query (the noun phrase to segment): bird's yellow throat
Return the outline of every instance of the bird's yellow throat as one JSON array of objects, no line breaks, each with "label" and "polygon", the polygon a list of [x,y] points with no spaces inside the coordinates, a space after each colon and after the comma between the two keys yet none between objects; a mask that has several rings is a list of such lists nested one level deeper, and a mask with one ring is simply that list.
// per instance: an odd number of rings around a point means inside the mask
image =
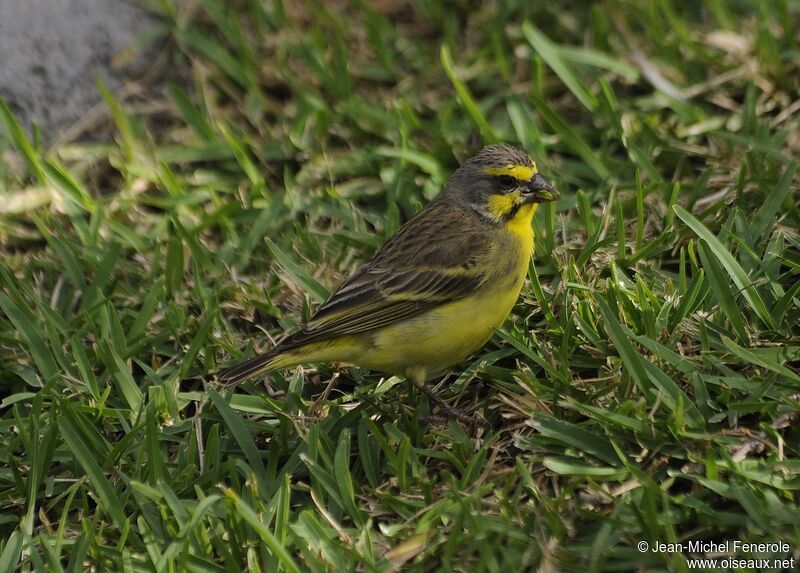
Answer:
[{"label": "bird's yellow throat", "polygon": [[[505,221],[507,230],[520,238],[526,238],[532,235],[531,222],[538,208],[538,204],[528,203],[520,205],[521,198],[518,193],[510,193],[501,195],[493,195],[488,198],[488,210],[492,217],[499,221]],[[514,213],[511,218],[507,218],[509,213]]]},{"label": "bird's yellow throat", "polygon": [[522,239],[532,240],[533,236],[532,219],[536,212],[539,206],[538,204],[524,204],[519,209],[515,215],[506,224],[506,228],[513,234]]}]

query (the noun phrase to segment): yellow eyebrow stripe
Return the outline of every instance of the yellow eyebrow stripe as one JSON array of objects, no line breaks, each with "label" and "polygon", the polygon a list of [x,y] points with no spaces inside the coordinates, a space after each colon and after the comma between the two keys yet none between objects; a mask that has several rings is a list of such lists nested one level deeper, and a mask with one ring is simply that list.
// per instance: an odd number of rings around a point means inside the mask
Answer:
[{"label": "yellow eyebrow stripe", "polygon": [[532,166],[522,165],[508,165],[500,167],[490,167],[485,170],[487,174],[495,176],[509,175],[521,181],[530,181],[534,175],[538,172],[537,166],[534,162]]}]

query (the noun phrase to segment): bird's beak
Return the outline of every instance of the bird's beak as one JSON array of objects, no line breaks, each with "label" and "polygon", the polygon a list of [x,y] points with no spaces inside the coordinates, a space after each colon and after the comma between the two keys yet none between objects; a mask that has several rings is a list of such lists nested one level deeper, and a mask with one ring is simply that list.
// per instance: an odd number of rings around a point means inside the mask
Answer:
[{"label": "bird's beak", "polygon": [[527,188],[523,191],[522,195],[523,203],[542,203],[554,201],[560,196],[555,187],[543,177],[540,173],[536,173],[527,184]]}]

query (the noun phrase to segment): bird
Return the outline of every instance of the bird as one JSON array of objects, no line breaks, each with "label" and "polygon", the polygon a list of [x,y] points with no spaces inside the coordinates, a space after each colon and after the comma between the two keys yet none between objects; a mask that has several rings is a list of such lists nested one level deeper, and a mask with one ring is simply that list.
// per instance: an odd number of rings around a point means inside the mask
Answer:
[{"label": "bird", "polygon": [[220,372],[219,381],[229,387],[266,372],[310,363],[342,362],[404,377],[423,390],[428,376],[446,370],[482,347],[508,316],[518,300],[534,249],[532,219],[540,204],[558,199],[558,190],[541,174],[531,155],[508,143],[488,145],[458,167],[437,197],[399,228],[368,262],[359,267],[322,303],[304,327],[282,340],[271,350]]}]

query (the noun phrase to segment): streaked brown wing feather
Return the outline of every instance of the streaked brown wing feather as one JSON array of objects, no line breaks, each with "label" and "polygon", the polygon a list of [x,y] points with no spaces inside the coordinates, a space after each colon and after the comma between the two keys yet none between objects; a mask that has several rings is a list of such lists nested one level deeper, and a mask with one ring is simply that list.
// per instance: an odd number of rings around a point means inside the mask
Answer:
[{"label": "streaked brown wing feather", "polygon": [[[361,333],[414,317],[435,306],[460,299],[477,289],[484,280],[484,276],[475,261],[485,255],[489,246],[482,235],[477,233],[451,212],[445,220],[434,213],[428,213],[423,220],[418,216],[411,220],[380,249],[373,258],[342,283],[320,307],[304,329],[282,342],[277,350],[287,350],[308,343],[344,335]],[[437,206],[433,203],[428,209],[436,210]]]}]

